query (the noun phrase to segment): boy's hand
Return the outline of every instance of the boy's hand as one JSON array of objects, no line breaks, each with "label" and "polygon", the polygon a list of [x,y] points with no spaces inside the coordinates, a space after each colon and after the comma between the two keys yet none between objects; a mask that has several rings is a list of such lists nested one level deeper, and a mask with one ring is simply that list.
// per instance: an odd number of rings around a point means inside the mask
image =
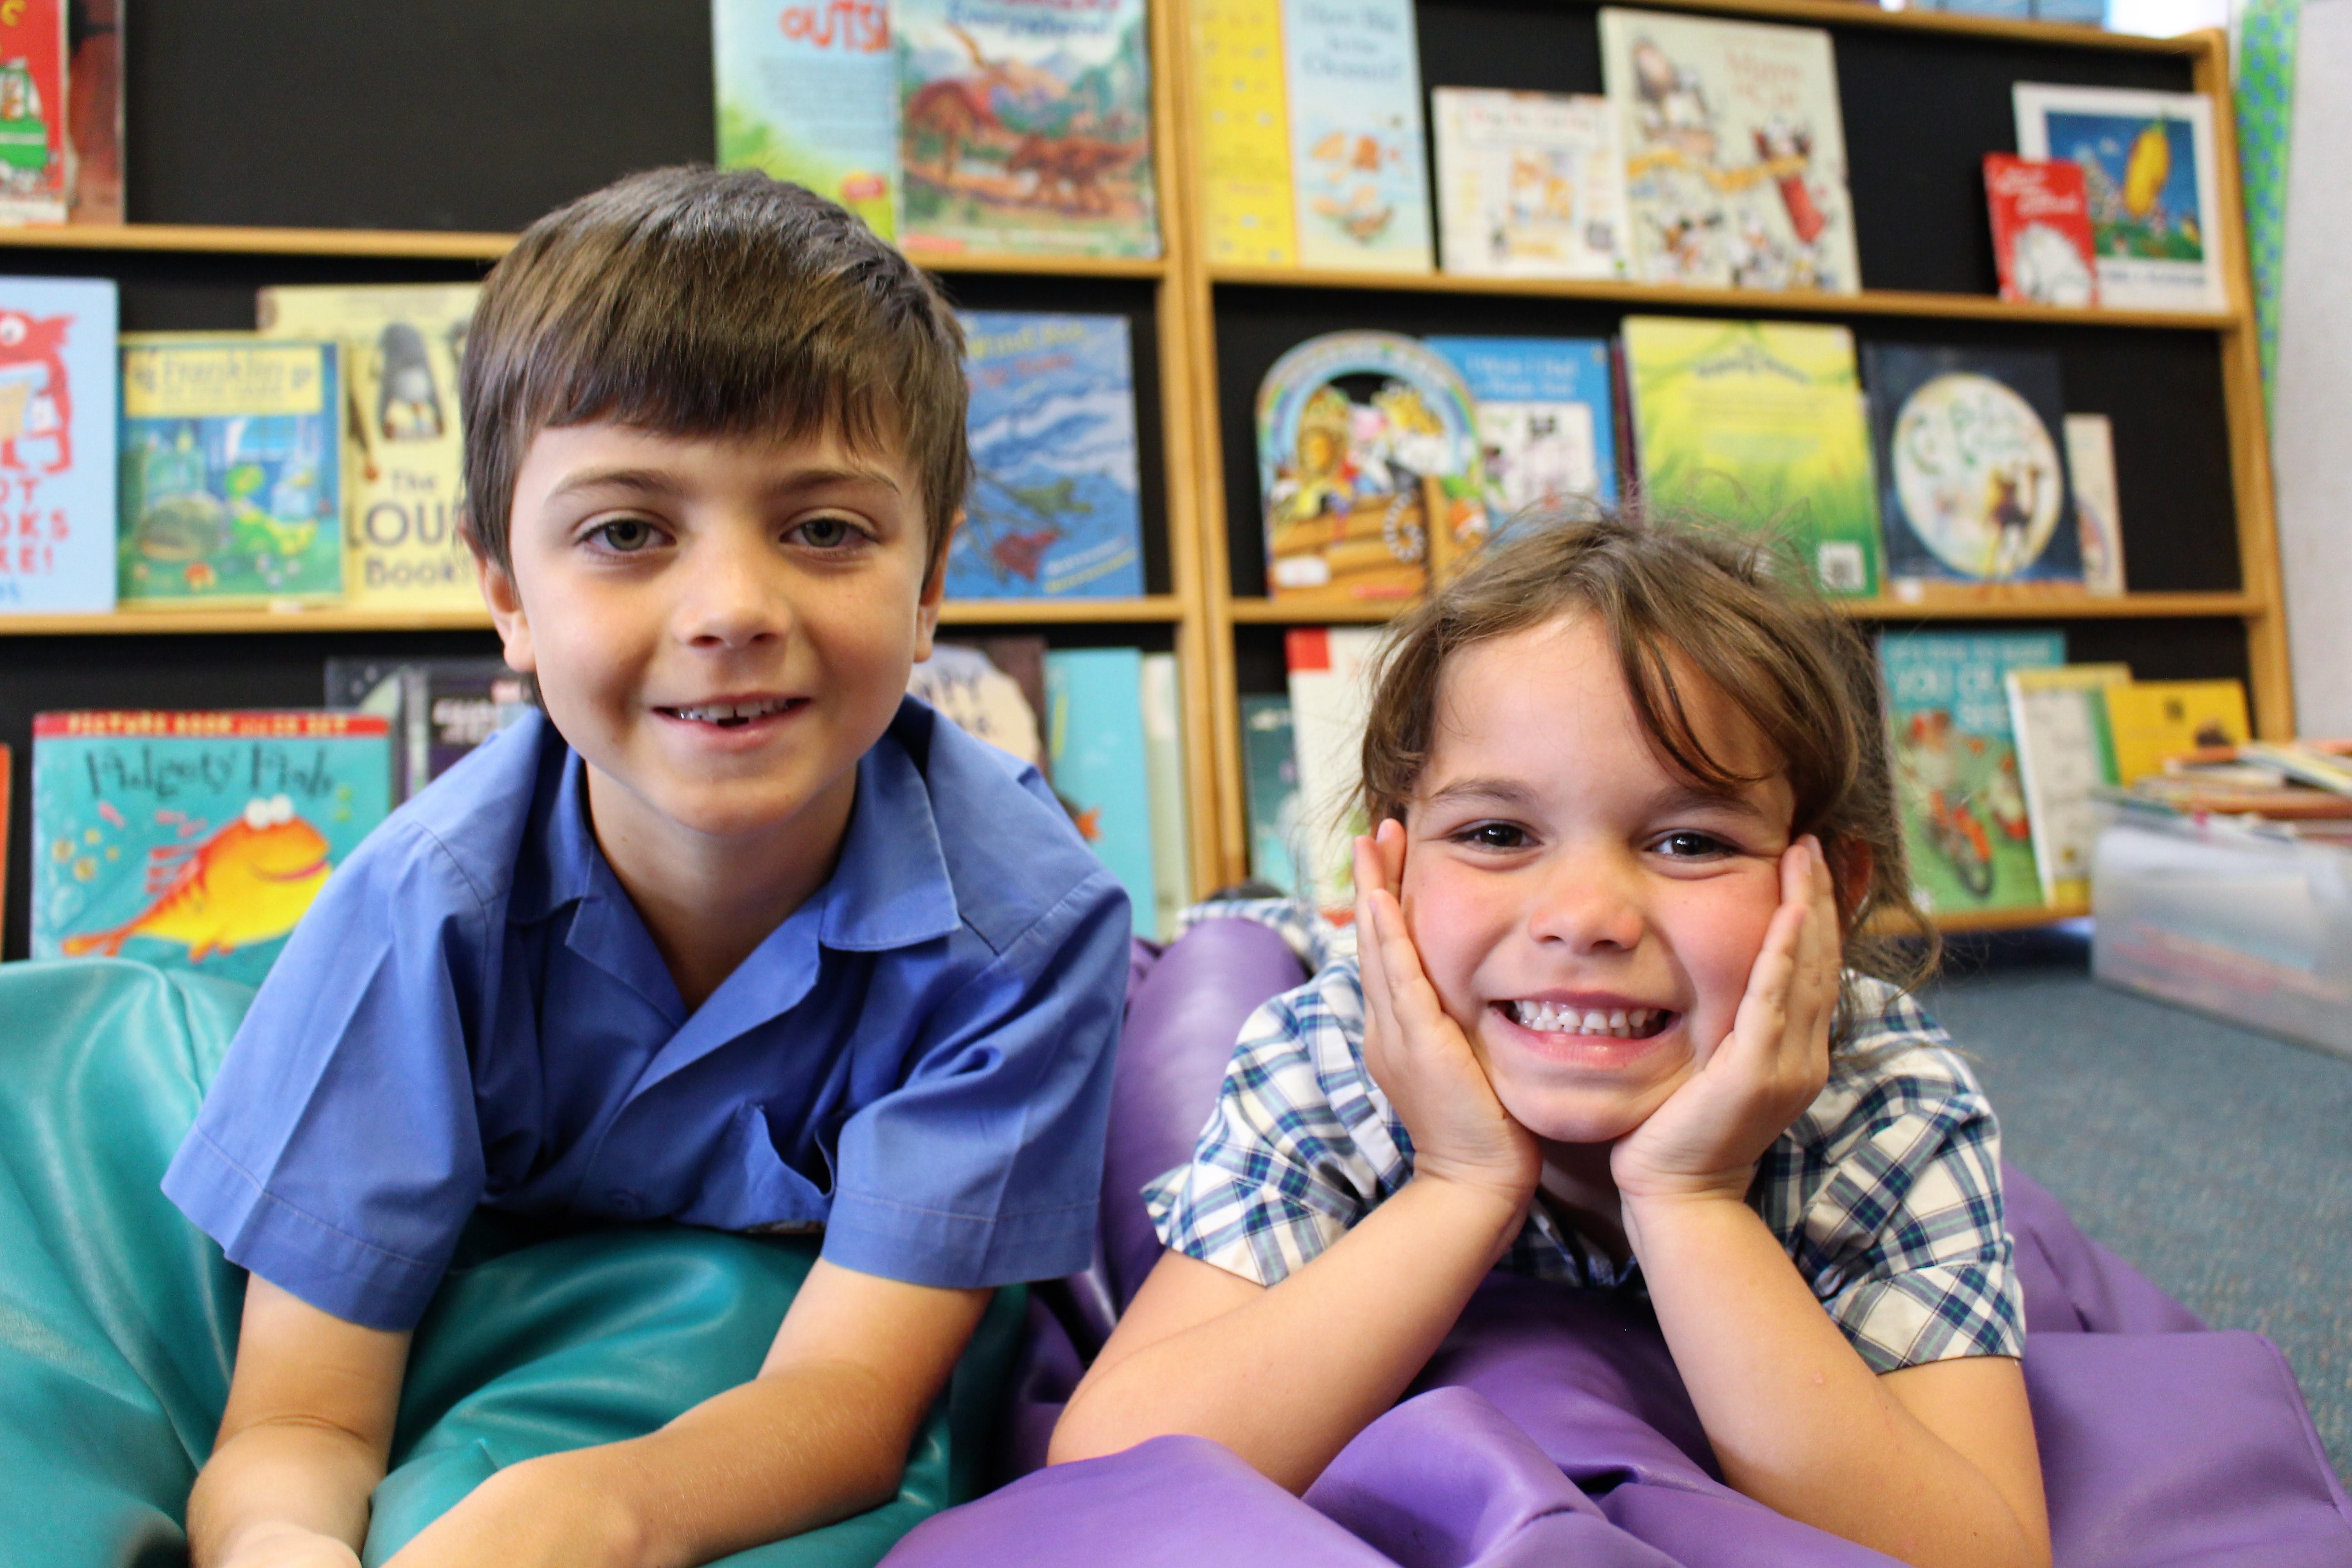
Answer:
[{"label": "boy's hand", "polygon": [[289,1524],[270,1524],[248,1531],[236,1542],[231,1554],[221,1561],[220,1568],[360,1568],[361,1559],[349,1545],[317,1532]]},{"label": "boy's hand", "polygon": [[1780,861],[1781,896],[1729,1034],[1707,1053],[1698,1070],[1612,1151],[1612,1173],[1625,1205],[1629,1231],[1639,1223],[1635,1211],[1643,1200],[1721,1197],[1743,1203],[1759,1157],[1820,1093],[1828,1075],[1830,1033],[1839,994],[1841,954],[1832,885],[1819,842],[1809,835],[1786,849]]},{"label": "boy's hand", "polygon": [[527,1461],[495,1473],[395,1554],[386,1568],[599,1568],[606,1563],[634,1568],[640,1562],[638,1536],[625,1512],[614,1505],[612,1490],[594,1484],[593,1466],[625,1451],[625,1444],[607,1447],[568,1451]]},{"label": "boy's hand", "polygon": [[1414,1173],[1493,1191],[1516,1206],[1524,1206],[1534,1192],[1541,1166],[1538,1140],[1502,1107],[1469,1038],[1444,1008],[1422,967],[1397,897],[1405,850],[1404,828],[1392,819],[1382,823],[1374,836],[1356,838],[1354,855],[1360,961],[1366,1000],[1365,1058],[1368,1068],[1406,1127],[1413,1144]]}]

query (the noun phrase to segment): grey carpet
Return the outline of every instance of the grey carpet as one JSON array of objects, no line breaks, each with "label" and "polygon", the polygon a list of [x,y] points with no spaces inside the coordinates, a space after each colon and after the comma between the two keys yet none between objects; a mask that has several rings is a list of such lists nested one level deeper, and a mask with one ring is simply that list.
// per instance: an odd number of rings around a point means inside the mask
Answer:
[{"label": "grey carpet", "polygon": [[2054,935],[1957,945],[1926,1002],[1973,1061],[2004,1128],[2005,1155],[2059,1195],[2085,1232],[2116,1250],[2213,1326],[2257,1331],[2279,1344],[2294,1369],[2338,1474],[2352,1477],[2352,1061],[2294,1046],[2093,983],[2081,941]]}]

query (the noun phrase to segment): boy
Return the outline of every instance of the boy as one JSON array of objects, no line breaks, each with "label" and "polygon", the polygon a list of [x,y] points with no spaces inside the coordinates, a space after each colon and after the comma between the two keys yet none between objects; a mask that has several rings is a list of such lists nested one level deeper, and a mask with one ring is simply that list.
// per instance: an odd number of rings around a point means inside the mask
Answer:
[{"label": "boy", "polygon": [[1088,1258],[1129,924],[1125,900],[1032,773],[902,697],[911,664],[928,655],[967,471],[960,332],[924,277],[832,204],[757,175],[676,169],[632,177],[541,219],[489,279],[462,376],[470,543],[509,663],[535,681],[544,711],[498,737],[393,819],[336,873],[264,984],[164,1187],[251,1274],[228,1409],[188,1511],[199,1566],[353,1563],[389,1451],[408,1340],[476,1206],[588,1223],[664,1219],[733,1231],[824,1229],[824,1243],[757,1377],[635,1440],[546,1456],[502,1469],[397,1553],[397,1566],[699,1563],[865,1510],[895,1492],[910,1440],[997,1284],[1073,1271]]}]

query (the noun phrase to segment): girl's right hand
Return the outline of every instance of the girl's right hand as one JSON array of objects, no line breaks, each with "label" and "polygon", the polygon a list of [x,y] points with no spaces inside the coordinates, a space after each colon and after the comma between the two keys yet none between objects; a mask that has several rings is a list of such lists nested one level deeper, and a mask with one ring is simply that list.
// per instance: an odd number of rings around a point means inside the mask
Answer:
[{"label": "girl's right hand", "polygon": [[1412,1137],[1415,1177],[1430,1177],[1489,1190],[1520,1208],[1532,1198],[1541,1170],[1538,1139],[1502,1107],[1472,1044],[1428,982],[1403,918],[1399,896],[1405,849],[1404,827],[1392,818],[1353,843],[1359,955],[1366,1003],[1364,1053],[1367,1067]]}]

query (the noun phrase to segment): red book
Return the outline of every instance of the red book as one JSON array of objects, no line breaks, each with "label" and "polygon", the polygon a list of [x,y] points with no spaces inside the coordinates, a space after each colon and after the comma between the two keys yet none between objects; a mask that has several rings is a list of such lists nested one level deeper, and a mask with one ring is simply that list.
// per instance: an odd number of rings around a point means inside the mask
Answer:
[{"label": "red book", "polygon": [[2089,307],[2097,303],[2095,259],[2084,173],[2080,164],[2065,160],[2032,160],[1994,153],[1983,159],[2001,299],[2013,301]]},{"label": "red book", "polygon": [[0,222],[62,225],[67,219],[67,161],[66,0],[26,0],[0,5]]}]

